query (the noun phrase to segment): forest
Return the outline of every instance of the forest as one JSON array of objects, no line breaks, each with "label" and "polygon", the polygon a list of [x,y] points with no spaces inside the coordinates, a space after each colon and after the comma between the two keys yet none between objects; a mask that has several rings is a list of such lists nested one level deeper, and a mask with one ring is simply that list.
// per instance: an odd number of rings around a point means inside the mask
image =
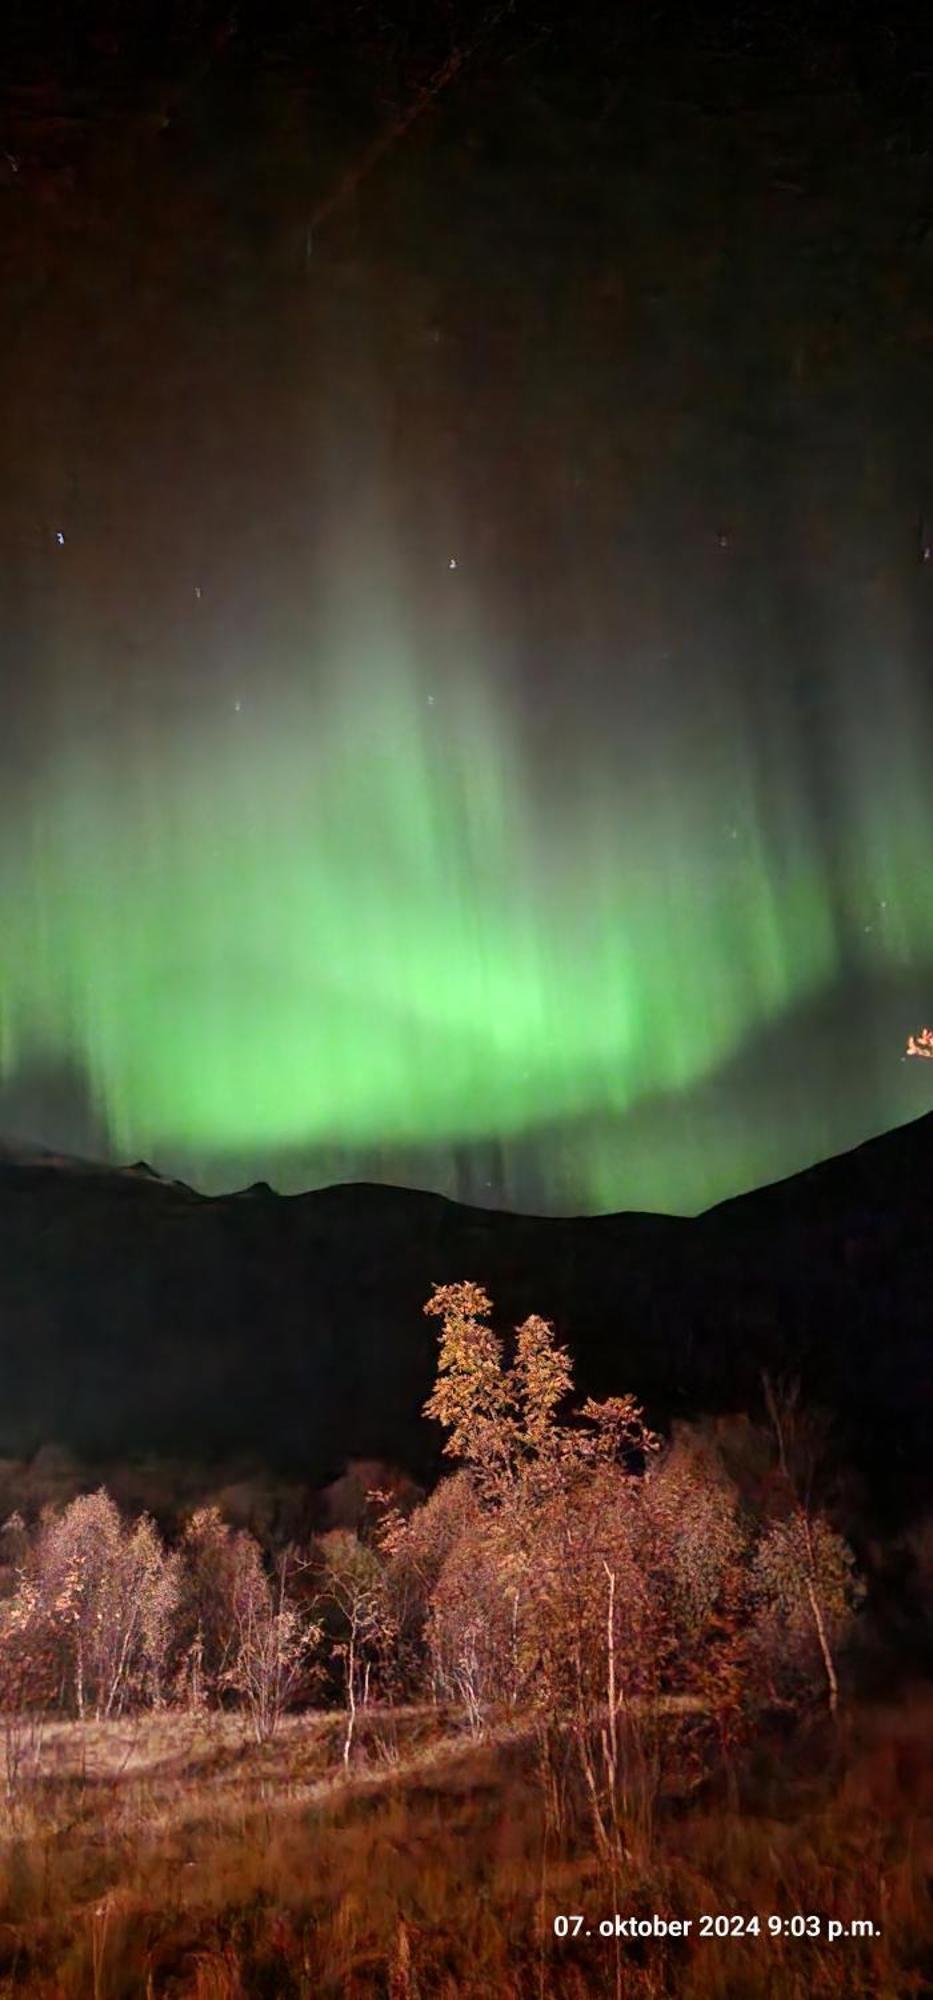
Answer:
[{"label": "forest", "polygon": [[[884,1549],[866,1537],[857,1487],[834,1461],[827,1419],[802,1405],[797,1385],[763,1377],[761,1418],[683,1422],[662,1439],[629,1393],[575,1404],[572,1357],[538,1315],[500,1336],[484,1289],[465,1283],[436,1287],[425,1308],[439,1330],[436,1382],[425,1413],[441,1427],[452,1470],[420,1498],[401,1478],[367,1495],[358,1522],[273,1548],[205,1504],[167,1534],[148,1516],[124,1517],[104,1487],[3,1526],[0,1650],[6,1832],[0,1991],[52,1994],[586,1993],[918,1993],[931,1968],[922,1923],[930,1828],[928,1690],[933,1524],[920,1520]],[[629,1921],[654,1925],[649,1944],[630,1940]]]}]

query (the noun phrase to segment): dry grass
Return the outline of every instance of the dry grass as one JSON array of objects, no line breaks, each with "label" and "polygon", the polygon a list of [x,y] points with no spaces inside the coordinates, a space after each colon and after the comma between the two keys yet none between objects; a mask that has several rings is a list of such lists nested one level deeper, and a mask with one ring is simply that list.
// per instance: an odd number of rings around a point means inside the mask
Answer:
[{"label": "dry grass", "polygon": [[[820,2000],[820,1996],[872,1995],[891,2000],[933,1990],[927,1899],[933,1844],[933,1698],[919,1695],[897,1709],[861,1711],[835,1746],[823,1732],[751,1760],[740,1781],[740,1805],[719,1796],[669,1802],[659,1816],[653,1848],[634,1853],[617,1886],[602,1878],[584,1840],[547,1853],[528,1749],[519,1736],[472,1744],[438,1711],[372,1712],[360,1722],[358,1767],[343,1776],[341,1717],[319,1715],[292,1719],[275,1742],[258,1749],[237,1717],[148,1716],[136,1724],[49,1727],[37,1768],[8,1803],[0,1861],[0,1993],[44,2000],[127,2000],[191,1995],[191,2000],[463,1999],[574,2000],[592,1993],[708,2000]],[[617,1907],[627,1914],[818,1913],[825,1918],[871,1918],[882,1933],[870,1942],[747,1939],[637,1943],[554,1939],[554,1914],[580,1911],[592,1929]]]}]

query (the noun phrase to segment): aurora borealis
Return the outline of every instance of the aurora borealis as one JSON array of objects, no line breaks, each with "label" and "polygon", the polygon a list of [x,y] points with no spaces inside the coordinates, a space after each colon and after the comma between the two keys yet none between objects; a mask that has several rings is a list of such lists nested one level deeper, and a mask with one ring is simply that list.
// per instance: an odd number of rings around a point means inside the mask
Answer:
[{"label": "aurora borealis", "polygon": [[[890,358],[881,357],[863,437],[864,370],[799,387],[799,357],[781,377],[770,343],[807,340],[785,299],[769,328],[755,314],[754,202],[731,248],[747,316],[720,336],[700,417],[679,408],[707,327],[725,307],[726,278],[697,273],[696,215],[678,219],[673,158],[655,163],[678,282],[661,385],[655,341],[573,319],[588,252],[518,244],[507,355],[504,278],[464,308],[457,283],[511,253],[459,174],[457,147],[484,116],[485,77],[379,180],[346,241],[338,231],[298,273],[244,276],[244,223],[215,193],[235,115],[267,169],[269,213],[295,200],[278,117],[216,96],[137,191],[132,230],[150,202],[163,232],[132,295],[113,276],[131,224],[106,208],[96,250],[114,297],[97,318],[65,258],[65,304],[20,364],[28,392],[7,436],[13,460],[30,472],[3,510],[19,522],[20,561],[5,594],[11,728],[0,817],[0,1128],[177,1172],[210,1189],[264,1176],[283,1189],[349,1176],[406,1180],[473,1198],[544,1209],[699,1208],[928,1109],[929,1078],[901,1060],[906,1036],[933,1008],[933,787],[930,782],[929,569],[912,543],[903,466],[878,414]],[[627,295],[652,248],[607,216],[593,270]],[[191,301],[184,202],[221,268],[240,250],[229,296]],[[740,368],[739,410],[769,432],[739,455],[723,385]],[[461,202],[459,265],[440,226],[444,198]],[[705,198],[718,214],[714,153]]]},{"label": "aurora borealis", "polygon": [[[791,776],[778,800],[788,830],[779,846],[725,713],[706,717],[705,741],[667,726],[658,754],[627,773],[595,743],[556,787],[522,755],[518,721],[504,713],[476,661],[433,683],[384,632],[359,636],[323,686],[277,698],[255,717],[243,705],[183,740],[124,739],[120,753],[61,751],[27,820],[4,834],[4,1067],[9,1074],[53,1052],[71,1057],[103,1111],[115,1154],[163,1161],[275,1163],[277,1155],[409,1156],[498,1142],[506,1151],[551,1126],[602,1135],[600,1146],[577,1142],[580,1205],[598,1207],[653,1193],[650,1171],[627,1165],[619,1137],[654,1100],[680,1102],[688,1136],[690,1096],[728,1067],[795,1012],[830,996],[844,1016],[846,987],[933,961],[933,907],[917,860],[933,839],[932,806],[910,768],[909,717],[876,731],[871,769],[853,786],[840,891],[834,898]],[[698,1156],[684,1136],[672,1203],[699,1204],[734,1172],[770,1171],[775,1134],[749,1129],[730,1163]],[[878,1067],[895,1111],[907,1102],[894,1036]],[[561,1201],[561,1140],[547,1199]]]}]

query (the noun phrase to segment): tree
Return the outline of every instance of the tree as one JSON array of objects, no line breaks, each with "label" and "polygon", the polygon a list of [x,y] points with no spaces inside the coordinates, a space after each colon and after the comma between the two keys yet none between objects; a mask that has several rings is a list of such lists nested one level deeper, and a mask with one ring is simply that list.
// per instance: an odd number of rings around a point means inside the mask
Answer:
[{"label": "tree", "polygon": [[323,1615],[333,1629],[332,1652],[341,1669],[347,1716],[343,1753],[344,1766],[349,1766],[358,1709],[368,1703],[372,1669],[386,1649],[391,1633],[384,1586],[383,1567],[378,1555],[350,1530],[335,1529],[321,1539],[318,1548],[322,1566],[318,1601]]},{"label": "tree", "polygon": [[572,1365],[566,1350],[556,1344],[550,1324],[532,1315],[517,1329],[515,1359],[505,1367],[502,1345],[487,1323],[493,1306],[482,1288],[470,1282],[436,1287],[424,1310],[442,1319],[437,1383],[424,1409],[450,1432],[443,1451],[468,1466],[482,1499],[496,1505],[526,1477],[541,1491],[571,1478],[593,1464],[627,1461],[642,1465],[661,1442],[647,1427],[642,1410],[632,1396],[586,1401],[574,1425],[561,1424],[556,1413],[573,1389]]},{"label": "tree", "polygon": [[481,1510],[471,1474],[464,1468],[441,1480],[431,1495],[407,1517],[392,1507],[381,1524],[378,1541],[385,1563],[384,1580],[388,1615],[394,1631],[393,1664],[401,1687],[416,1687],[430,1653],[427,1635],[434,1596],[443,1570],[453,1549],[462,1543]]},{"label": "tree", "polygon": [[479,1491],[490,1498],[500,1494],[515,1479],[518,1435],[515,1401],[516,1382],[503,1369],[502,1346],[487,1323],[492,1304],[480,1286],[468,1283],[436,1287],[424,1310],[442,1319],[437,1383],[425,1406],[425,1414],[436,1419],[449,1433],[443,1448],[446,1455],[460,1459],[469,1466]]},{"label": "tree", "polygon": [[851,1627],[852,1617],[863,1592],[851,1550],[823,1512],[814,1510],[813,1493],[825,1443],[825,1424],[799,1413],[799,1384],[774,1386],[766,1372],[762,1381],[777,1454],[780,1485],[775,1497],[782,1511],[763,1536],[756,1555],[752,1578],[752,1597],[758,1608],[758,1640],[763,1642],[780,1680],[807,1680],[815,1643],[826,1683],[829,1712],[834,1721],[838,1713],[839,1689],[835,1653]]},{"label": "tree", "polygon": [[268,1614],[269,1588],[258,1543],[247,1531],[233,1531],[214,1506],[196,1509],[185,1528],[177,1554],[177,1599],[172,1632],[172,1658],[175,1687],[196,1705],[220,1694],[230,1683],[228,1678],[242,1634],[252,1626],[257,1631]]},{"label": "tree", "polygon": [[103,1489],[74,1499],[60,1515],[45,1515],[8,1612],[5,1651],[19,1649],[22,1668],[43,1698],[83,1717],[108,1718],[143,1700],[159,1699],[175,1594],[174,1568],[151,1521],[143,1515],[132,1528],[126,1528],[112,1499]]},{"label": "tree", "polygon": [[[474,1730],[502,1706],[535,1719],[552,1813],[581,1785],[598,1847],[617,1866],[623,1851],[623,1824],[647,1837],[665,1758],[673,1741],[687,1744],[701,1771],[712,1742],[726,1755],[753,1712],[759,1666],[780,1677],[796,1701],[816,1671],[824,1673],[833,1714],[839,1702],[835,1652],[847,1632],[860,1591],[850,1550],[813,1502],[825,1428],[798,1408],[798,1392],[764,1382],[774,1437],[760,1433],[766,1476],[756,1509],[727,1470],[714,1434],[686,1430],[664,1451],[631,1395],[588,1402],[572,1413],[572,1363],[547,1322],[533,1315],[516,1332],[511,1358],[490,1325],[491,1304],[481,1286],[466,1284],[437,1287],[425,1310],[441,1318],[437,1383],[425,1409],[448,1430],[444,1449],[462,1469],[407,1521],[390,1526],[389,1584],[423,1648],[435,1692],[460,1701]],[[764,1508],[765,1526],[755,1546],[755,1514]]]},{"label": "tree", "polygon": [[751,1594],[758,1613],[757,1635],[779,1678],[792,1688],[796,1681],[812,1679],[815,1658],[820,1661],[825,1678],[830,1715],[837,1717],[839,1689],[835,1655],[851,1628],[854,1614],[863,1592],[850,1548],[822,1514],[814,1516],[798,1505],[785,1519],[772,1523],[759,1544],[752,1569]]},{"label": "tree", "polygon": [[727,1577],[734,1573],[746,1553],[748,1534],[739,1517],[737,1489],[711,1454],[680,1441],[650,1463],[641,1497],[636,1547],[638,1566],[653,1582],[654,1591],[665,1607],[665,1616],[678,1664],[688,1661],[702,1641]]},{"label": "tree", "polygon": [[220,1686],[232,1690],[246,1702],[257,1743],[264,1743],[274,1738],[285,1711],[300,1691],[307,1693],[314,1674],[314,1655],[321,1639],[321,1627],[304,1621],[297,1607],[287,1596],[288,1561],[285,1556],[280,1562],[275,1593],[266,1577],[262,1579],[263,1587],[236,1591],[232,1599],[233,1641],[227,1664],[220,1675]]},{"label": "tree", "polygon": [[[489,1325],[490,1301],[479,1286],[466,1284],[436,1288],[425,1310],[442,1318],[437,1385],[425,1409],[449,1429],[444,1451],[462,1461],[458,1527],[435,1569],[425,1636],[436,1688],[461,1700],[474,1730],[490,1708],[505,1704],[536,1719],[547,1796],[559,1816],[571,1765],[585,1787],[594,1834],[602,1851],[620,1859],[619,1800],[632,1809],[635,1756],[646,1748],[644,1719],[660,1688],[667,1622],[663,1594],[639,1559],[647,1470],[661,1447],[633,1396],[613,1397],[561,1415],[574,1390],[571,1361],[545,1320],[532,1315],[517,1330],[511,1363]],[[402,1560],[421,1530],[417,1512],[400,1537],[394,1561]]]},{"label": "tree", "polygon": [[514,1532],[517,1516],[511,1506],[495,1511],[476,1510],[464,1517],[461,1529],[449,1547],[432,1589],[425,1635],[434,1695],[462,1706],[474,1735],[479,1733],[490,1707],[515,1706],[525,1693],[520,1625],[524,1563]]}]

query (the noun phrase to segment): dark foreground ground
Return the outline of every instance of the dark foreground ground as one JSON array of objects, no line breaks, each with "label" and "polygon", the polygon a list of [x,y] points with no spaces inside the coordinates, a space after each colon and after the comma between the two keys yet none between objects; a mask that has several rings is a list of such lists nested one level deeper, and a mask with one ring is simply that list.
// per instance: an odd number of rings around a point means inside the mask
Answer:
[{"label": "dark foreground ground", "polygon": [[[921,1689],[899,1702],[852,1710],[836,1735],[820,1723],[790,1740],[760,1745],[709,1790],[669,1777],[658,1797],[633,1800],[629,1856],[616,1883],[599,1866],[585,1837],[545,1838],[530,1742],[504,1728],[475,1743],[438,1710],[371,1711],[362,1721],[350,1773],[342,1769],[343,1717],[320,1714],[290,1718],[272,1745],[252,1745],[238,1717],[167,1714],[113,1725],[50,1724],[39,1739],[7,1732],[0,1893],[0,1993],[50,2000],[183,1996],[191,2000],[344,2000],[344,1996],[461,2000],[620,1993],[630,2000],[676,1995],[688,2000],[797,2000],[870,1995],[889,2000],[932,1990],[933,1948],[928,1897],[933,1856],[933,1695]],[[688,1941],[606,1941],[598,1922],[614,1914],[692,1918]],[[762,1935],[697,1936],[701,1917],[758,1918]],[[770,1936],[767,1916],[819,1918],[820,1937]],[[555,1917],[583,1915],[578,1938],[555,1938]],[[828,1942],[829,1918],[851,1933]],[[868,1920],[873,1936],[850,1934]]]}]

